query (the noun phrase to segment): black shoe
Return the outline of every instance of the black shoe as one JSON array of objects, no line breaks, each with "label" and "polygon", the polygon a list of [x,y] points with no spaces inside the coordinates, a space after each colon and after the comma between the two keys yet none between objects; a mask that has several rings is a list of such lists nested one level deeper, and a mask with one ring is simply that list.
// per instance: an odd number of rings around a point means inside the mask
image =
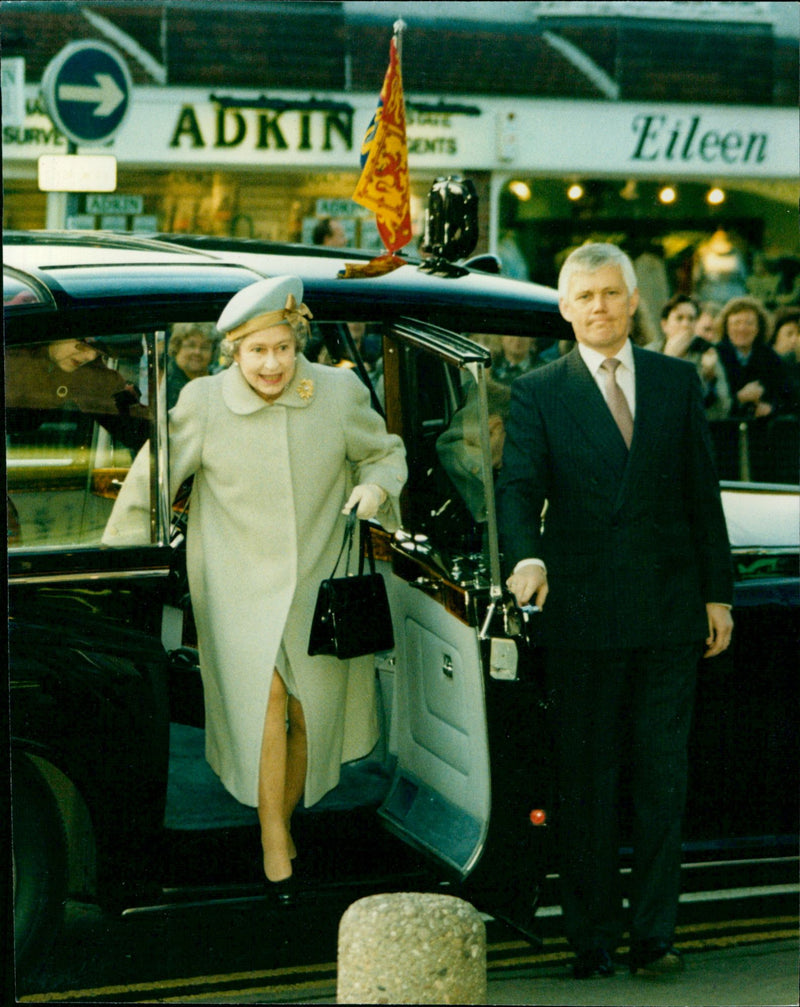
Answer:
[{"label": "black shoe", "polygon": [[662,941],[647,941],[632,944],[629,957],[629,963],[630,973],[635,976],[646,977],[665,977],[672,976],[682,973],[685,969],[685,964],[680,951],[669,943]]},{"label": "black shoe", "polygon": [[577,954],[573,967],[573,977],[577,979],[586,979],[596,977],[608,977],[613,975],[615,970],[610,954],[602,947]]},{"label": "black shoe", "polygon": [[268,897],[281,906],[285,907],[294,905],[297,901],[299,893],[299,884],[294,874],[288,877],[274,882],[266,878],[265,881]]}]

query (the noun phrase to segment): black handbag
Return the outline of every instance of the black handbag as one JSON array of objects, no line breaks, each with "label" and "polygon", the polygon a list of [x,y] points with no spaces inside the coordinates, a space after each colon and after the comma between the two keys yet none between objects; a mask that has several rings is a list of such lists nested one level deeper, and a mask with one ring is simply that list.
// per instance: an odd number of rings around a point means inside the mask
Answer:
[{"label": "black handbag", "polygon": [[[354,507],[348,517],[342,545],[331,576],[320,585],[309,637],[308,656],[331,655],[344,660],[391,649],[394,645],[391,616],[385,584],[381,575],[376,573],[371,538],[368,528],[363,530],[367,546],[360,549],[358,575],[347,575],[357,519]],[[346,547],[345,576],[334,576]],[[369,561],[369,573],[364,574],[364,558],[365,550]]]}]

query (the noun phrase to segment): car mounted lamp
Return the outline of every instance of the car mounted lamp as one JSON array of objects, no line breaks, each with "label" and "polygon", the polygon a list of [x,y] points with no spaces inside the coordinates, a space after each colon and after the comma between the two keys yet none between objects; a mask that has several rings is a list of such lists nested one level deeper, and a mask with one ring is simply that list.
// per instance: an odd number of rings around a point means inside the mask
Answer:
[{"label": "car mounted lamp", "polygon": [[458,176],[440,177],[435,181],[429,193],[425,219],[425,225],[421,250],[431,258],[419,268],[427,271],[452,275],[460,275],[462,271],[459,267],[452,265],[455,261],[469,256],[476,246],[478,238],[478,199],[474,183]]}]

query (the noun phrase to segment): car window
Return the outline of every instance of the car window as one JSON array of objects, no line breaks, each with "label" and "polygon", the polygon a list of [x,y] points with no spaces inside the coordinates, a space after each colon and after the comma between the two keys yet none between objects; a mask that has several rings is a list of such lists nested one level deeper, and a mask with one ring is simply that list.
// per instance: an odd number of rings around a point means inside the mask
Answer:
[{"label": "car window", "polygon": [[8,543],[10,548],[39,549],[98,546],[113,503],[134,455],[150,436],[150,412],[146,399],[146,359],[142,336],[110,336],[102,338],[54,340],[22,347],[8,347],[5,352]]},{"label": "car window", "polygon": [[[503,420],[495,413],[486,429],[481,421],[477,382],[469,371],[410,346],[402,346],[404,381],[404,440],[408,456],[409,478],[405,495],[404,526],[419,536],[427,538],[439,564],[452,573],[464,557],[483,553],[485,546],[487,510],[484,444],[494,430],[491,455],[499,461],[502,451]],[[493,397],[491,408],[500,408]]]}]

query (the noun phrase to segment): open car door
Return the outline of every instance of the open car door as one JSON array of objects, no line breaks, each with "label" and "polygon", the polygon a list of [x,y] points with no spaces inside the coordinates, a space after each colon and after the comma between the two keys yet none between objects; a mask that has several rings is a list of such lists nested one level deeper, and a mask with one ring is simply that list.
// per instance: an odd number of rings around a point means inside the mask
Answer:
[{"label": "open car door", "polygon": [[472,901],[513,923],[528,934],[547,860],[543,845],[548,799],[547,743],[539,657],[521,613],[503,591],[493,481],[502,453],[502,408],[491,401],[494,389],[487,380],[490,353],[475,342],[433,326],[405,320],[387,336],[384,358],[387,426],[402,436],[408,452],[409,478],[403,501],[403,528],[391,540],[391,568],[386,570],[396,641],[390,748],[397,756],[393,781],[379,814],[391,830],[436,860],[457,880],[483,892]]}]

